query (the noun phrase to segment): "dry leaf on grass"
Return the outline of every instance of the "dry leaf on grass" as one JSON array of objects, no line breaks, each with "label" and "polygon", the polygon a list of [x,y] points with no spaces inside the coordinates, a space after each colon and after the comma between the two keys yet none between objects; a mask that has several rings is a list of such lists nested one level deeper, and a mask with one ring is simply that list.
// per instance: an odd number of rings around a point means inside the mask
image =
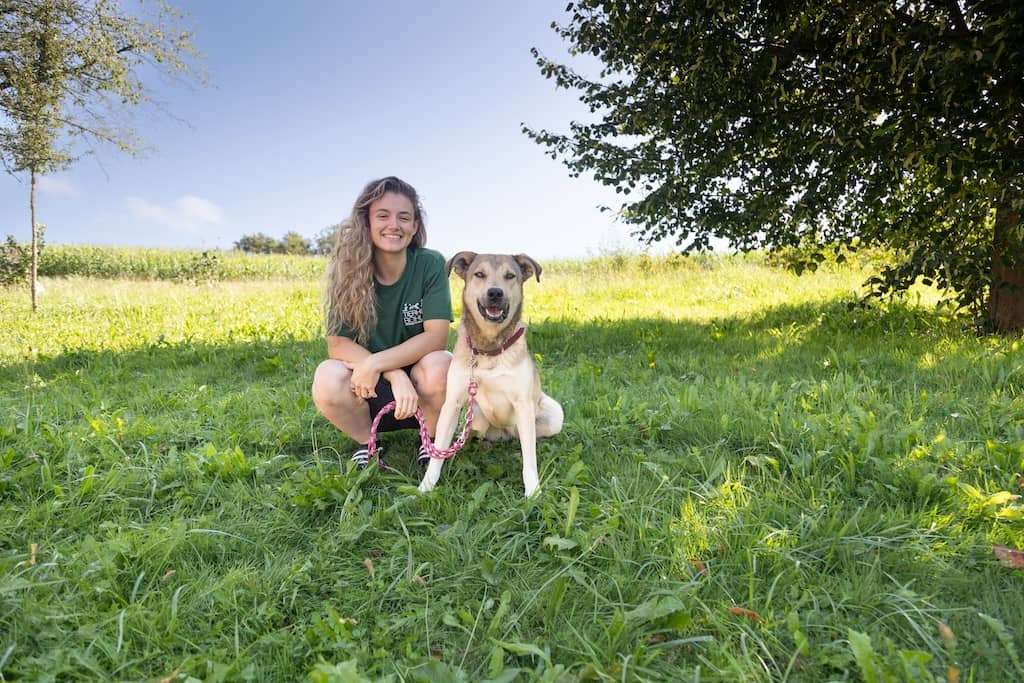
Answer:
[{"label": "dry leaf on grass", "polygon": [[757,623],[761,623],[761,618],[757,613],[749,609],[737,606],[733,606],[729,608],[730,613],[739,616],[743,616]]},{"label": "dry leaf on grass", "polygon": [[375,580],[375,570],[373,562],[369,557],[364,560],[364,565],[369,573],[371,580]]},{"label": "dry leaf on grass", "polygon": [[938,630],[941,638],[947,650],[952,651],[956,649],[956,638],[951,628],[946,624],[942,622],[938,622]]},{"label": "dry leaf on grass", "polygon": [[1011,549],[1006,546],[997,544],[993,546],[993,553],[1001,563],[1005,566],[1017,569],[1024,569],[1024,552]]}]

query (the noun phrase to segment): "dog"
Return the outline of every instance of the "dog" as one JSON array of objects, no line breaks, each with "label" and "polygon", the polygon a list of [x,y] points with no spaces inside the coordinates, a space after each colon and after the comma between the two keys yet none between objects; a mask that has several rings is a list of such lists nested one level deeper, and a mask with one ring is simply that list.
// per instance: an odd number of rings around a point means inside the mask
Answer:
[{"label": "dog", "polygon": [[[527,347],[525,327],[521,322],[524,282],[531,277],[540,280],[541,266],[526,254],[514,255],[479,254],[462,250],[445,263],[448,274],[453,270],[463,279],[462,310],[451,364],[448,371],[446,396],[438,418],[434,447],[440,451],[450,446],[460,413],[469,399],[468,387],[472,380],[476,383],[472,432],[488,440],[519,438],[522,455],[522,474],[526,497],[535,495],[539,485],[536,452],[536,439],[560,433],[564,416],[561,405],[541,390],[539,374]],[[419,487],[420,492],[428,492],[437,485],[444,460],[432,457]]]}]

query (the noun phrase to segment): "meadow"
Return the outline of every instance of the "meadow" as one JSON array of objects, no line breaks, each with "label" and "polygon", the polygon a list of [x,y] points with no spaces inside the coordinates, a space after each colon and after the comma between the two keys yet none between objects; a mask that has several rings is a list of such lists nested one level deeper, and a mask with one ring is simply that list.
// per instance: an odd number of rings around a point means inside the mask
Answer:
[{"label": "meadow", "polygon": [[438,490],[419,496],[414,433],[386,436],[390,462],[400,473],[351,469],[352,444],[318,416],[309,396],[310,377],[325,353],[315,268],[254,278],[172,277],[168,280],[46,276],[37,315],[24,288],[0,290],[0,680],[5,681],[734,681],[1003,681],[1024,679],[1024,571],[1001,562],[996,550],[1024,548],[1024,518],[1020,498],[1024,460],[1024,358],[1019,337],[982,337],[925,289],[899,301],[858,304],[864,266],[827,264],[800,278],[757,257],[656,258],[609,255],[583,261],[547,263],[540,282],[527,283],[528,339],[547,391],[564,405],[565,431],[538,446],[543,488],[535,498],[523,499],[517,446],[471,443],[446,466]]}]

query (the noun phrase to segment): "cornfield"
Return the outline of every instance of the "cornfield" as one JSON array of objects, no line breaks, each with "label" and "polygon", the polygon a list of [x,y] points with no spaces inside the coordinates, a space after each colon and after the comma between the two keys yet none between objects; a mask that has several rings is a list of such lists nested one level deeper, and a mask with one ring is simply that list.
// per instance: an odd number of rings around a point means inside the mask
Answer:
[{"label": "cornfield", "polygon": [[196,281],[259,280],[282,278],[287,279],[316,279],[322,275],[325,264],[324,257],[275,254],[250,254],[239,251],[227,252],[160,248],[104,247],[48,244],[40,252],[38,273],[42,277],[66,277],[70,276],[151,280]]}]

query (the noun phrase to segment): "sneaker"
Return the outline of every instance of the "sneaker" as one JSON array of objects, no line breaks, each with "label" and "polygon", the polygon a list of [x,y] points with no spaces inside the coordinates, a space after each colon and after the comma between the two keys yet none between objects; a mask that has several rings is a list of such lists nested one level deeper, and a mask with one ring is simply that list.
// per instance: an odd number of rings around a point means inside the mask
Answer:
[{"label": "sneaker", "polygon": [[354,452],[350,458],[352,462],[356,463],[356,470],[362,470],[367,466],[370,456],[367,445],[360,445],[358,449]]},{"label": "sneaker", "polygon": [[431,458],[430,454],[428,450],[422,443],[419,447],[417,455],[417,465],[424,468],[429,464]]}]

